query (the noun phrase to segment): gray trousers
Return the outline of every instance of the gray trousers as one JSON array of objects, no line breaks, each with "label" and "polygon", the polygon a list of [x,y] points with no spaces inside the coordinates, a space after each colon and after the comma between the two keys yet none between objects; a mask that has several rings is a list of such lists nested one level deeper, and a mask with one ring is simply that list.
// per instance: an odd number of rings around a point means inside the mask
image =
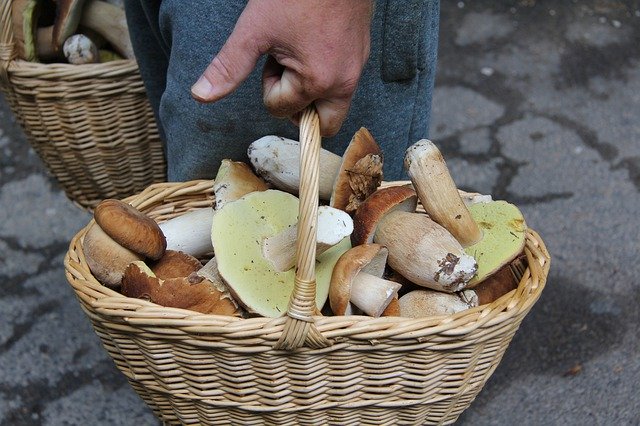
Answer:
[{"label": "gray trousers", "polygon": [[[245,82],[231,96],[212,104],[200,104],[191,97],[190,89],[226,40],[247,2],[239,0],[127,0],[125,4],[130,32],[141,74],[165,144],[169,182],[214,177],[222,159],[228,158],[247,162],[247,146],[264,135],[278,135],[298,140],[298,128],[289,121],[271,117],[262,103],[261,72],[264,59]],[[364,70],[347,118],[341,130],[335,137],[323,139],[323,148],[341,155],[356,130],[363,126],[369,129],[384,152],[384,178],[389,181],[404,178],[403,157],[405,149],[417,140],[427,137],[436,62],[439,16],[439,0],[378,0],[372,25],[370,58]]]}]

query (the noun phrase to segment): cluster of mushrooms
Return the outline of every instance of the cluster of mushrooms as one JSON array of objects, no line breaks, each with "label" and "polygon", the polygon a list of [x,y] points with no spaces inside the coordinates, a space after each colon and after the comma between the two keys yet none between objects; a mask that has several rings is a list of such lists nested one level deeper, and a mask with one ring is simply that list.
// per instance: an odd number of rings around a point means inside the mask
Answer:
[{"label": "cluster of mushrooms", "polygon": [[60,62],[75,64],[100,63],[121,59],[133,59],[134,55],[130,39],[122,0],[13,0],[11,7],[13,36],[18,58],[26,61],[47,63]]},{"label": "cluster of mushrooms", "polygon": [[[513,205],[484,195],[457,190],[439,149],[430,140],[422,139],[407,149],[403,163],[412,181],[382,185],[383,154],[369,131],[362,127],[354,136],[342,157],[321,149],[316,266],[316,302],[318,314],[419,317],[446,315],[488,303],[516,288],[519,282],[512,265],[522,261],[526,224],[520,211]],[[88,266],[99,281],[129,297],[144,298],[160,305],[219,315],[279,317],[285,313],[294,284],[298,212],[299,162],[299,142],[275,136],[266,136],[252,143],[247,152],[252,165],[224,159],[213,183],[214,207],[198,208],[160,223],[118,200],[105,200],[94,209],[95,221],[84,236],[83,249]]]}]

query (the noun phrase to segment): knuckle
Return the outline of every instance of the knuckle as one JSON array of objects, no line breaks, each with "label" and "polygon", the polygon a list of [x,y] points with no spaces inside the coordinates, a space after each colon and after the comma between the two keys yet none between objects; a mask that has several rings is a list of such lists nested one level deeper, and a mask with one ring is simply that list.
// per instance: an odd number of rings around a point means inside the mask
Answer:
[{"label": "knuckle", "polygon": [[225,82],[232,82],[234,79],[235,71],[234,73],[232,63],[228,55],[222,50],[212,61],[207,71],[212,77],[215,75],[222,78]]}]

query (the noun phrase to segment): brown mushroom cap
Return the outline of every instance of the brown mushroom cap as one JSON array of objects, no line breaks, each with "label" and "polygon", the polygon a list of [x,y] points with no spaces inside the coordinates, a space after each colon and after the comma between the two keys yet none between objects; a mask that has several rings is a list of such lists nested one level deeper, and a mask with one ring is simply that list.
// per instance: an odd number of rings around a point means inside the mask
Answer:
[{"label": "brown mushroom cap", "polygon": [[233,316],[238,316],[239,312],[235,303],[225,295],[220,292],[206,279],[195,274],[191,274],[186,277],[171,278],[163,280],[157,278],[144,262],[138,261],[130,264],[125,271],[122,281],[122,292],[126,297],[142,298],[162,306],[186,309],[202,313]]},{"label": "brown mushroom cap", "polygon": [[155,276],[160,279],[186,277],[202,268],[202,263],[195,257],[183,252],[171,250],[166,250],[163,256],[157,261],[151,264],[150,267]]},{"label": "brown mushroom cap", "polygon": [[[338,260],[333,270],[329,292],[329,300],[331,308],[335,315],[346,315],[349,311],[349,304],[352,297],[351,292],[352,287],[351,285],[355,277],[362,271],[380,278],[384,272],[388,253],[387,248],[379,244],[372,243],[356,246],[345,252]],[[382,309],[386,309],[386,304]]]},{"label": "brown mushroom cap", "polygon": [[382,171],[383,163],[382,151],[371,134],[366,128],[361,127],[354,135],[342,158],[342,162],[334,182],[330,203],[332,207],[352,213],[356,210],[360,203],[378,188],[382,181],[383,175]]},{"label": "brown mushroom cap", "polygon": [[354,230],[351,236],[352,246],[373,242],[374,235],[378,224],[382,217],[388,213],[395,210],[400,210],[410,212],[414,212],[417,205],[417,196],[415,191],[411,188],[407,186],[392,186],[379,189],[368,197],[360,206],[356,211],[354,218]]},{"label": "brown mushroom cap", "polygon": [[156,260],[162,256],[166,248],[166,240],[158,224],[152,219],[125,202],[114,199],[108,199],[100,202],[95,208],[94,215],[96,222],[104,231],[108,235],[121,245],[126,248],[145,257]]},{"label": "brown mushroom cap", "polygon": [[82,247],[86,262],[91,272],[98,281],[108,287],[116,287],[120,286],[124,271],[131,262],[142,260],[142,257],[120,245],[105,233],[99,225],[93,224],[85,234]]}]

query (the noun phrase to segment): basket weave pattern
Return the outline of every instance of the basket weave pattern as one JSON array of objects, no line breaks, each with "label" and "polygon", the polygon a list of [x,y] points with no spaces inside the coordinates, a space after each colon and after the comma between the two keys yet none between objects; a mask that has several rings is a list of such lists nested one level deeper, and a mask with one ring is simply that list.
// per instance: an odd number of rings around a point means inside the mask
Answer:
[{"label": "basket weave pattern", "polygon": [[23,129],[30,144],[70,199],[85,208],[91,208],[104,198],[122,198],[139,192],[152,183],[165,181],[165,161],[162,145],[136,62],[132,60],[122,60],[99,64],[76,65],[68,64],[43,64],[16,59],[11,22],[11,0],[0,0],[0,87],[12,111]]},{"label": "basket weave pattern", "polygon": [[[331,424],[441,424],[454,422],[475,398],[497,366],[519,325],[541,294],[549,269],[549,254],[535,231],[528,230],[525,250],[528,267],[523,272],[518,288],[492,303],[449,316],[415,319],[393,317],[373,318],[361,316],[313,317],[316,327],[333,345],[323,349],[300,348],[292,351],[273,350],[285,327],[286,318],[259,318],[247,319],[201,314],[185,310],[162,307],[143,300],[127,298],[101,285],[91,274],[82,254],[82,240],[88,226],[75,236],[65,259],[66,276],[104,346],[136,391],[163,421],[169,424],[290,424],[310,425]],[[163,221],[192,209],[213,205],[212,180],[152,185],[139,194],[125,200],[158,221]]]}]

